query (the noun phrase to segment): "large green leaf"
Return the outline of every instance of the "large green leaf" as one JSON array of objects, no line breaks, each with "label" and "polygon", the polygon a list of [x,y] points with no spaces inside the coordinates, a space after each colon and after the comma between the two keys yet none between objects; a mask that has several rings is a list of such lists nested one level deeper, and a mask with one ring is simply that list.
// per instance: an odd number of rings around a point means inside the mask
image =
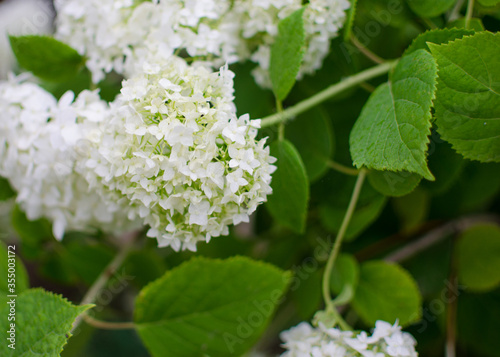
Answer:
[{"label": "large green leaf", "polygon": [[438,131],[443,139],[451,143],[455,150],[467,158],[484,162],[500,162],[500,35],[487,32],[483,32],[443,45],[428,44],[439,65],[439,77],[435,105]]},{"label": "large green leaf", "polygon": [[15,298],[15,322],[7,320],[11,305],[2,306],[0,313],[4,318],[0,319],[0,328],[6,336],[10,336],[11,323],[15,323],[15,350],[7,346],[13,342],[8,339],[3,341],[0,345],[0,353],[1,357],[20,356],[37,356],[58,357],[71,334],[72,325],[77,316],[91,307],[91,305],[75,306],[62,297],[45,291],[41,289],[30,289]]},{"label": "large green leaf", "polygon": [[469,229],[462,234],[458,242],[457,247],[458,273],[460,281],[469,289],[480,291],[485,291],[490,290],[500,285],[500,228],[492,224],[482,224]]},{"label": "large green leaf", "polygon": [[142,290],[136,301],[135,320],[138,333],[153,356],[172,357],[212,356],[222,357],[227,356],[239,356],[251,347],[266,326],[276,306],[288,285],[290,275],[266,263],[258,262],[242,257],[237,257],[226,260],[213,260],[205,258],[196,258],[168,272],[161,278],[152,283]]},{"label": "large green leaf", "polygon": [[360,116],[356,122],[350,136],[350,149],[354,164],[358,167],[365,167],[382,171],[406,171],[418,174],[429,180],[435,179],[427,167],[426,154],[431,125],[431,115],[430,110],[434,96],[437,71],[436,63],[430,54],[424,50],[418,50],[410,54],[403,56],[391,75],[388,83],[383,84],[371,95]]},{"label": "large green leaf", "polygon": [[271,48],[270,69],[270,75],[275,95],[281,101],[285,99],[295,83],[300,67],[304,53],[305,39],[305,35],[303,18],[304,6],[279,22],[278,28],[278,35]]},{"label": "large green leaf", "polygon": [[282,224],[299,233],[305,230],[309,193],[309,186],[307,174],[301,158],[295,147],[288,140],[274,142],[271,146],[271,155],[277,158],[277,164],[278,168],[273,177],[271,185],[273,189],[273,194],[268,197],[267,208],[275,219]]},{"label": "large green leaf", "polygon": [[70,79],[75,76],[84,64],[84,59],[77,51],[65,44],[51,37],[43,36],[28,35],[17,37],[11,36],[10,41],[13,51],[20,65],[40,78],[50,81],[61,82]]},{"label": "large green leaf", "polygon": [[408,48],[405,53],[408,54],[414,52],[419,49],[424,49],[430,52],[430,50],[427,44],[428,43],[440,44],[447,43],[454,40],[459,39],[465,36],[473,35],[474,31],[470,30],[453,28],[443,29],[430,30],[423,33],[418,36],[412,43]]},{"label": "large green leaf", "polygon": [[451,7],[457,0],[407,0],[410,7],[417,15],[424,17],[432,17],[439,16]]},{"label": "large green leaf", "polygon": [[479,3],[484,6],[494,6],[500,3],[500,0],[478,0]]},{"label": "large green leaf", "polygon": [[421,296],[416,283],[409,273],[399,266],[381,261],[369,261],[361,265],[360,273],[360,277],[352,304],[353,307],[363,320],[369,325],[373,326],[377,320],[381,320],[393,322],[398,318],[401,325],[406,325],[419,319],[421,315]]},{"label": "large green leaf", "polygon": [[302,158],[310,181],[318,180],[328,169],[328,162],[333,155],[334,141],[333,130],[328,117],[323,110],[316,108],[298,117],[297,119],[288,123],[286,127],[286,136],[296,147]]}]

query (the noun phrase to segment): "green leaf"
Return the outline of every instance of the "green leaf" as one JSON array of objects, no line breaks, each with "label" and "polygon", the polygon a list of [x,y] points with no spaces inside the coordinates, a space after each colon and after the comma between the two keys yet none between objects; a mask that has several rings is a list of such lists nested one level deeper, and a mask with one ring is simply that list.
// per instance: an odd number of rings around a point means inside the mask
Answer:
[{"label": "green leaf", "polygon": [[407,0],[410,7],[417,15],[427,18],[439,16],[449,9],[455,4],[456,0]]},{"label": "green leaf", "polygon": [[377,320],[381,320],[393,322],[398,318],[401,325],[406,325],[419,319],[421,315],[421,296],[416,283],[410,274],[398,265],[388,263],[381,261],[369,261],[361,265],[359,282],[352,304],[353,307],[366,324],[373,326]]},{"label": "green leaf", "polygon": [[66,266],[70,269],[75,272],[78,277],[85,283],[90,286],[105,269],[114,256],[113,250],[102,244],[88,243],[81,240],[79,241],[70,242],[66,247],[66,252],[62,257]]},{"label": "green leaf", "polygon": [[500,0],[478,0],[479,3],[484,6],[494,6],[500,3]]},{"label": "green leaf", "polygon": [[390,81],[378,87],[367,102],[353,128],[350,137],[350,148],[354,163],[359,168],[364,166],[368,168],[383,171],[406,171],[418,174],[429,180],[435,179],[427,167],[426,154],[431,125],[431,115],[430,110],[434,96],[437,69],[436,64],[431,55],[426,50],[418,50],[410,54],[403,56],[390,76]]},{"label": "green leaf", "polygon": [[430,198],[427,191],[420,188],[403,197],[398,197],[393,200],[393,204],[396,214],[400,220],[403,233],[404,232],[410,232],[424,222],[429,212],[430,202]]},{"label": "green leaf", "polygon": [[430,30],[423,33],[413,40],[412,44],[408,48],[405,52],[405,54],[409,54],[418,50],[418,49],[422,49],[430,51],[427,43],[441,44],[445,44],[451,41],[462,38],[465,36],[473,35],[474,31],[470,30],[453,28],[443,29]]},{"label": "green leaf", "polygon": [[482,224],[473,227],[464,232],[460,237],[456,248],[458,265],[458,273],[460,281],[469,289],[477,291],[486,291],[491,290],[500,285],[500,228],[493,224]]},{"label": "green leaf", "polygon": [[455,150],[466,158],[483,162],[500,162],[500,35],[487,32],[483,32],[443,45],[428,45],[436,59],[439,67],[439,77],[435,105],[437,126],[442,138],[450,143]]},{"label": "green leaf", "polygon": [[73,78],[84,65],[84,59],[77,51],[65,44],[53,38],[45,36],[40,36],[30,35],[28,36],[22,36],[18,37],[10,36],[10,40],[11,46],[20,66],[31,72],[38,77],[49,81],[60,82]]},{"label": "green leaf", "polygon": [[311,267],[305,266],[299,266],[296,276],[292,278],[296,285],[296,289],[292,291],[292,296],[295,308],[301,319],[309,320],[320,307],[322,300],[321,290],[322,284],[322,270],[316,270],[311,273],[307,269]]},{"label": "green leaf", "polygon": [[[484,26],[480,18],[471,18],[468,25],[468,29],[470,29],[478,32],[483,31],[485,30]],[[466,27],[466,19],[463,17],[446,24],[448,28],[454,28],[452,27],[465,29]]]},{"label": "green leaf", "polygon": [[286,127],[286,133],[287,137],[297,148],[303,161],[310,181],[318,180],[328,169],[328,161],[333,156],[334,142],[333,130],[328,117],[324,111],[315,107],[314,109],[300,116],[295,120],[289,122]]},{"label": "green leaf", "polygon": [[21,293],[29,288],[29,279],[23,263],[18,256],[19,252],[17,245],[10,245],[6,246],[3,242],[0,242],[0,306],[4,307],[7,300],[7,295],[15,295]]},{"label": "green leaf", "polygon": [[13,209],[11,215],[11,220],[13,228],[21,240],[24,254],[27,259],[34,259],[44,252],[42,245],[45,241],[54,240],[50,223],[46,220],[42,219],[35,221],[28,220],[24,212],[16,205]]},{"label": "green leaf", "polygon": [[404,171],[400,172],[382,171],[370,171],[368,175],[368,179],[373,188],[374,188],[379,192],[387,196],[391,196],[398,197],[406,195],[413,191],[419,184],[422,178],[420,175]]},{"label": "green leaf", "polygon": [[16,298],[15,305],[16,310],[15,321],[8,321],[7,316],[9,315],[10,305],[3,306],[0,313],[4,318],[0,319],[0,329],[5,332],[11,329],[11,323],[15,323],[15,350],[7,346],[13,341],[5,340],[0,345],[0,355],[4,357],[17,356],[40,356],[55,357],[59,356],[67,340],[71,335],[72,324],[78,315],[89,309],[93,305],[75,306],[62,297],[40,289],[30,289],[20,295]]},{"label": "green leaf", "polygon": [[429,190],[432,194],[440,194],[446,192],[459,177],[465,165],[465,161],[462,156],[456,153],[447,142],[442,141],[437,134],[437,138],[433,136],[434,139],[428,155],[428,164],[429,168],[436,178],[434,182],[426,181],[422,182],[422,186]]},{"label": "green leaf", "polygon": [[15,197],[16,193],[15,192],[12,188],[9,183],[6,179],[0,177],[0,201],[5,201],[11,198]]},{"label": "green leaf", "polygon": [[251,347],[264,329],[281,297],[288,286],[290,275],[266,263],[258,262],[242,257],[238,257],[225,260],[213,260],[205,258],[196,258],[168,272],[162,277],[143,289],[137,299],[134,321],[137,325],[137,331],[153,356],[171,357],[214,356],[220,357],[241,355]]},{"label": "green leaf", "polygon": [[330,284],[332,292],[337,293],[337,298],[333,301],[339,304],[345,304],[351,301],[356,290],[359,279],[359,266],[356,260],[352,255],[346,254],[340,254],[335,263],[331,276]]},{"label": "green leaf", "polygon": [[303,58],[305,45],[305,36],[303,18],[304,6],[281,21],[278,26],[278,35],[271,48],[270,69],[270,75],[273,88],[276,98],[281,101],[285,99],[294,85]]},{"label": "green leaf", "polygon": [[[458,326],[458,337],[457,341],[463,346],[469,347],[469,356],[474,356],[497,357],[500,350],[500,341],[498,333],[500,330],[500,300],[500,288],[492,292],[480,294],[470,294],[466,292],[459,291],[457,312]],[[457,298],[456,294],[451,296]]]},{"label": "green leaf", "polygon": [[[153,281],[161,277],[167,269],[166,265],[160,256],[158,255],[157,250],[147,250],[144,249],[132,252],[129,254],[125,263],[124,270],[126,274],[134,277],[132,283],[137,287],[141,288]],[[220,237],[224,239],[227,237]]]},{"label": "green leaf", "polygon": [[271,146],[271,155],[277,158],[277,171],[274,173],[271,185],[273,189],[273,194],[268,197],[267,208],[274,218],[280,223],[296,232],[301,233],[305,230],[309,193],[309,185],[306,171],[301,158],[295,147],[288,140],[274,142]]}]

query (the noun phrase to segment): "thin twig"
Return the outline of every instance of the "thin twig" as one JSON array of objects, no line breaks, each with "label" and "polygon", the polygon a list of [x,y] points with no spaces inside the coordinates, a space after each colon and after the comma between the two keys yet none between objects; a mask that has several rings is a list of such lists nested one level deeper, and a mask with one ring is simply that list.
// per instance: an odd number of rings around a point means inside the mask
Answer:
[{"label": "thin twig", "polygon": [[[445,349],[446,357],[456,357],[456,335],[457,305],[458,297],[456,297],[447,302],[446,315],[446,344]],[[447,284],[447,288],[450,293],[454,295],[458,288],[457,269],[457,265],[456,256],[452,253],[450,265],[449,284]]]},{"label": "thin twig", "polygon": [[[96,299],[104,288],[111,277],[114,275],[125,260],[133,246],[138,232],[133,232],[122,237],[123,245],[116,256],[114,258],[108,265],[89,289],[82,299],[81,305],[85,305],[94,303]],[[78,316],[74,322],[72,332],[76,329],[84,317],[84,314]]]},{"label": "thin twig", "polygon": [[348,329],[348,326],[342,318],[341,318],[332,302],[330,290],[330,286],[331,274],[345,234],[357,204],[363,185],[366,175],[366,170],[362,169],[359,174],[346,212],[335,240],[334,245],[328,259],[323,276],[322,285],[323,297],[327,311],[337,314],[337,319],[342,329]]},{"label": "thin twig", "polygon": [[300,114],[314,107],[340,93],[351,88],[355,87],[368,80],[379,76],[388,73],[397,62],[398,61],[389,61],[366,70],[344,79],[340,82],[335,84],[304,100],[286,109],[280,113],[276,113],[262,119],[261,123],[261,127],[268,127],[283,122]]},{"label": "thin twig", "polygon": [[349,175],[353,176],[357,176],[359,174],[360,170],[353,168],[348,167],[334,161],[330,160],[327,163],[328,166],[333,169],[339,172]]},{"label": "thin twig", "polygon": [[355,35],[351,34],[350,40],[360,52],[364,55],[369,59],[375,63],[380,64],[384,63],[385,61],[384,59],[374,53],[361,43],[357,37]]},{"label": "thin twig", "polygon": [[434,245],[442,241],[446,238],[453,234],[459,233],[479,223],[491,222],[500,223],[500,218],[496,215],[490,215],[486,214],[484,215],[478,215],[461,218],[443,225],[429,232],[415,241],[393,252],[385,257],[384,261],[395,262],[399,262],[407,260]]},{"label": "thin twig", "polygon": [[108,322],[96,319],[86,314],[83,314],[83,320],[90,325],[96,328],[100,329],[113,330],[135,329],[135,324],[132,322]]},{"label": "thin twig", "polygon": [[451,10],[447,19],[447,21],[448,23],[457,19],[460,17],[460,11],[462,8],[465,1],[466,0],[458,0],[455,5],[453,9]]}]

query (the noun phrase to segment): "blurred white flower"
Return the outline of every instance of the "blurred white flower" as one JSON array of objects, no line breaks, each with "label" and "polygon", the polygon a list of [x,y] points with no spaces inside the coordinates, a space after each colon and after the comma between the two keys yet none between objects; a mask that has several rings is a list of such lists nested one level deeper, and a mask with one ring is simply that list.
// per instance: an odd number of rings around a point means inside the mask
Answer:
[{"label": "blurred white flower", "polygon": [[[266,87],[270,86],[269,74],[270,48],[278,32],[278,22],[302,6],[302,0],[143,0],[116,1],[112,0],[55,0],[57,15],[56,38],[66,42],[88,57],[87,65],[93,74],[94,83],[102,80],[105,74],[113,70],[128,77],[142,71],[144,63],[153,58],[166,59],[176,53],[183,53],[213,68],[218,68],[225,63],[242,62],[249,59],[258,64],[254,72],[257,83]],[[318,70],[329,50],[331,38],[336,37],[345,20],[345,12],[350,6],[349,0],[310,0],[304,14],[306,38],[306,54],[298,76]]]},{"label": "blurred white flower", "polygon": [[157,238],[160,246],[171,246],[174,250],[185,249],[195,250],[197,241],[208,241],[213,237],[228,234],[228,225],[248,221],[248,217],[271,191],[270,184],[275,159],[269,156],[269,148],[265,147],[265,140],[256,141],[258,121],[250,121],[248,115],[237,118],[233,98],[233,73],[223,66],[219,72],[208,71],[204,66],[189,65],[181,58],[172,55],[169,60],[146,64],[144,73],[136,75],[123,83],[122,93],[112,105],[112,115],[101,123],[101,138],[89,146],[85,163],[87,179],[91,186],[104,184],[110,192],[119,192],[130,200],[133,211],[151,227],[148,236]]},{"label": "blurred white flower", "polygon": [[[55,238],[61,239],[66,231],[73,230],[86,231],[90,229],[99,229],[114,234],[132,229],[138,225],[127,218],[128,204],[122,200],[105,201],[96,191],[91,191],[86,181],[77,171],[76,150],[79,142],[86,136],[90,137],[97,126],[96,122],[103,119],[109,110],[107,104],[101,100],[96,92],[84,91],[74,100],[73,92],[67,92],[58,102],[52,95],[33,83],[20,83],[21,78],[12,77],[9,81],[0,82],[0,175],[8,179],[11,185],[17,192],[17,202],[31,220],[46,218],[52,221]],[[86,121],[85,127],[80,123]]]},{"label": "blurred white flower", "polygon": [[394,357],[417,357],[418,355],[415,349],[416,341],[409,333],[403,332],[397,322],[393,325],[383,321],[377,321],[371,337],[364,330],[358,333],[350,331],[344,331],[334,328],[325,328],[322,324],[317,328],[312,327],[309,323],[303,322],[287,331],[282,332],[280,337],[284,342],[283,346],[287,351],[280,356],[287,357],[383,357],[389,356]]},{"label": "blurred white flower", "polygon": [[8,35],[13,35],[15,36],[33,34],[49,34],[52,30],[52,23],[54,15],[48,1],[42,0],[7,0],[0,3],[0,79],[7,79],[7,73],[13,70],[16,64],[15,58],[10,46]]}]

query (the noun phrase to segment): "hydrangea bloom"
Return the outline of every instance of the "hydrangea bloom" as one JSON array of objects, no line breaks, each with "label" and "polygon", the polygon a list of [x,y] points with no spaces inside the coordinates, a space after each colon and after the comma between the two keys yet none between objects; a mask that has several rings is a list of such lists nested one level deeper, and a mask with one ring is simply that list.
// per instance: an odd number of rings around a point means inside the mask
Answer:
[{"label": "hydrangea bloom", "polygon": [[[66,93],[59,102],[51,95],[34,83],[21,83],[17,77],[0,83],[0,176],[6,177],[14,189],[18,192],[17,201],[31,221],[44,217],[52,221],[55,238],[61,239],[65,231],[72,230],[84,231],[93,228],[113,232],[130,229],[136,226],[128,220],[126,214],[127,205],[119,201],[104,202],[100,195],[89,190],[89,186],[84,178],[76,172],[77,167],[75,150],[78,142],[86,135],[85,130],[91,130],[91,124],[103,119],[108,111],[107,103],[101,101],[96,92],[83,91],[74,102],[73,92]],[[89,121],[84,130],[81,121]]]},{"label": "hydrangea bloom", "polygon": [[[278,30],[278,22],[302,6],[302,0],[145,0],[91,0],[83,2],[78,0],[54,0],[58,15],[56,37],[68,43],[88,57],[87,66],[92,72],[95,83],[104,78],[104,74],[113,70],[128,77],[141,70],[144,61],[152,57],[166,59],[174,53],[185,51],[188,56],[207,63],[216,69],[225,63],[241,62],[250,59],[259,65],[254,72],[257,82],[264,86],[269,86],[268,74],[270,49]],[[307,43],[304,63],[299,74],[310,73],[319,68],[329,49],[330,40],[336,36],[345,19],[345,11],[350,5],[349,0],[310,0],[304,15]]]},{"label": "hydrangea bloom", "polygon": [[212,237],[228,234],[228,225],[248,221],[249,216],[271,191],[270,184],[274,158],[269,156],[269,150],[265,145],[265,139],[257,141],[256,136],[260,121],[250,121],[247,114],[238,118],[233,101],[233,73],[225,67],[214,73],[199,65],[190,66],[181,58],[174,56],[161,64],[146,64],[144,72],[124,82],[121,93],[113,105],[113,115],[101,125],[101,138],[90,150],[85,164],[87,171],[86,178],[91,185],[103,183],[110,191],[119,192],[129,198],[137,213],[151,228],[147,235],[157,238],[160,246],[170,246],[177,250],[181,248],[195,250],[197,241],[208,240]]},{"label": "hydrangea bloom", "polygon": [[287,357],[382,357],[388,356],[395,357],[417,357],[418,355],[415,349],[416,342],[410,334],[402,331],[397,322],[393,325],[383,321],[377,321],[371,337],[365,332],[355,333],[351,331],[344,331],[334,328],[326,328],[320,324],[319,328],[313,328],[309,323],[303,322],[287,331],[281,332],[281,338],[284,342],[283,347],[288,350],[280,356]]}]

